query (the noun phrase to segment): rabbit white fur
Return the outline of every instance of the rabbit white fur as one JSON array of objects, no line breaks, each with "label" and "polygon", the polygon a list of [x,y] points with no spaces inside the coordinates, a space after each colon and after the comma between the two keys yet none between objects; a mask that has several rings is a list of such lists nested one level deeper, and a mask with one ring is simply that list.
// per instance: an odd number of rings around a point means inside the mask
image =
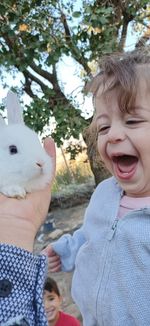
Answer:
[{"label": "rabbit white fur", "polygon": [[0,120],[0,192],[10,197],[24,198],[27,192],[30,192],[44,188],[50,181],[51,177],[52,165],[52,161],[41,144],[36,133],[25,125],[23,121],[21,109],[16,94],[10,91],[9,90],[6,101],[8,121],[8,125],[7,126],[2,118]]}]

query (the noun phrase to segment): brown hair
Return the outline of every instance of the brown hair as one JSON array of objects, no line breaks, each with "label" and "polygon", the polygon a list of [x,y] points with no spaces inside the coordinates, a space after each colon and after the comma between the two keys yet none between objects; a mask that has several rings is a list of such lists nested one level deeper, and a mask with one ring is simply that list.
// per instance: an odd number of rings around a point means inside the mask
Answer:
[{"label": "brown hair", "polygon": [[49,277],[48,277],[45,282],[44,286],[44,290],[45,290],[51,293],[52,292],[53,292],[59,296],[60,298],[60,292],[57,284],[55,280]]},{"label": "brown hair", "polygon": [[120,110],[125,111],[130,111],[132,108],[136,97],[137,87],[139,77],[139,73],[144,73],[143,74],[146,79],[146,75],[149,71],[148,79],[150,84],[150,69],[147,73],[147,67],[150,63],[150,50],[148,46],[146,49],[141,48],[140,50],[135,50],[131,52],[118,55],[115,54],[104,58],[99,65],[100,71],[90,82],[88,82],[84,91],[93,93],[93,100],[94,100],[101,86],[102,88],[102,94],[107,94],[107,92],[115,88],[119,89],[118,101]]}]

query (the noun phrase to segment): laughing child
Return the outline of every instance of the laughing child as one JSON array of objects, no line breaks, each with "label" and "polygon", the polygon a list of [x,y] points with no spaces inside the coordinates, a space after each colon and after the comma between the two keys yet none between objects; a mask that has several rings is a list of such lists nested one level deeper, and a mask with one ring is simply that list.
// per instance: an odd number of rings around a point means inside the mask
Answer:
[{"label": "laughing child", "polygon": [[101,67],[100,71],[88,85],[88,90],[93,93],[93,100],[95,111],[92,127],[97,135],[97,147],[101,158],[106,167],[113,176],[100,183],[93,194],[86,212],[83,226],[72,235],[65,235],[47,247],[45,251],[49,258],[49,269],[53,272],[60,270],[68,271],[74,270],[72,285],[72,295],[82,314],[84,326],[150,326],[150,309],[149,305],[150,295],[150,52],[142,49],[116,57],[114,56],[107,58]]}]

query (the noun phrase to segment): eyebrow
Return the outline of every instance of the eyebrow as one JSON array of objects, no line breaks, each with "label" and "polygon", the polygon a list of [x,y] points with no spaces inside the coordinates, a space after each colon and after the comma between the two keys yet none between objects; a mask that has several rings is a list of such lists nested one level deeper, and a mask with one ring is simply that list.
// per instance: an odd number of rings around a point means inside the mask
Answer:
[{"label": "eyebrow", "polygon": [[148,108],[141,106],[133,106],[133,110],[137,111],[142,109],[143,111],[143,109],[147,110]]},{"label": "eyebrow", "polygon": [[101,114],[96,117],[96,121],[97,121],[103,118],[108,118],[108,114],[103,113],[105,114]]},{"label": "eyebrow", "polygon": [[49,294],[51,295],[47,295],[48,298],[54,298],[56,296]]}]

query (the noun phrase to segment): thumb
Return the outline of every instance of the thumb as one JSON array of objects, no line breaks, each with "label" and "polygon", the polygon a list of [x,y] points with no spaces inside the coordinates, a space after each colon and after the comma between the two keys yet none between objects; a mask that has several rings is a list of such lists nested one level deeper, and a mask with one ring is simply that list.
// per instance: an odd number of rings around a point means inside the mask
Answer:
[{"label": "thumb", "polygon": [[51,158],[52,162],[52,179],[53,179],[55,175],[56,165],[56,149],[54,141],[52,138],[45,138],[44,141],[44,147],[47,153]]},{"label": "thumb", "polygon": [[53,249],[51,245],[49,245],[41,251],[41,253],[49,257],[51,257],[55,255],[56,255],[56,254]]}]

